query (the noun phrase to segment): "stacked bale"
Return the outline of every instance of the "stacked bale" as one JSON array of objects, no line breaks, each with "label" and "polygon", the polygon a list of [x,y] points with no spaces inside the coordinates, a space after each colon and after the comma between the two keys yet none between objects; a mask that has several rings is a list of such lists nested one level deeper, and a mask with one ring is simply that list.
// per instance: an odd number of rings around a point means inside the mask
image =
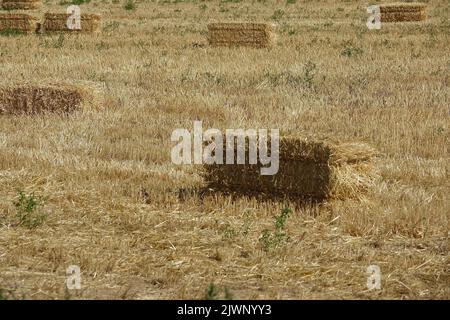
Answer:
[{"label": "stacked bale", "polygon": [[208,25],[208,41],[211,46],[245,46],[257,48],[261,48],[270,47],[273,43],[275,38],[272,25],[263,23],[213,23]]},{"label": "stacked bale", "polygon": [[[260,175],[261,164],[250,165],[246,164],[204,164],[201,173],[206,184],[206,188],[210,190],[242,195],[262,195],[267,198],[282,197],[298,200],[305,200],[322,201],[328,199],[358,198],[368,190],[377,176],[372,163],[375,151],[372,147],[362,143],[334,143],[308,140],[303,138],[289,137],[280,138],[279,161],[279,171],[274,175]],[[224,158],[226,153],[224,147]]]},{"label": "stacked bale", "polygon": [[42,26],[43,32],[63,32],[86,33],[96,33],[100,32],[101,26],[101,16],[94,14],[81,14],[81,29],[69,29],[67,25],[67,21],[71,15],[66,13],[46,13],[44,17],[44,21]]},{"label": "stacked bale", "polygon": [[380,5],[381,21],[382,23],[391,22],[403,22],[422,21],[426,20],[427,16],[426,9],[427,5],[423,3],[395,3],[391,4]]},{"label": "stacked bale", "polygon": [[64,84],[51,84],[23,83],[8,85],[0,84],[0,114],[9,114],[15,115],[28,114],[51,113],[66,114],[89,107],[94,108],[99,107],[102,102],[102,96],[100,87],[90,83]]},{"label": "stacked bale", "polygon": [[3,9],[8,10],[30,10],[37,9],[42,6],[42,0],[3,0],[2,7]]},{"label": "stacked bale", "polygon": [[23,33],[31,33],[36,30],[37,20],[33,17],[27,14],[22,14],[0,13],[0,31],[15,31]]}]

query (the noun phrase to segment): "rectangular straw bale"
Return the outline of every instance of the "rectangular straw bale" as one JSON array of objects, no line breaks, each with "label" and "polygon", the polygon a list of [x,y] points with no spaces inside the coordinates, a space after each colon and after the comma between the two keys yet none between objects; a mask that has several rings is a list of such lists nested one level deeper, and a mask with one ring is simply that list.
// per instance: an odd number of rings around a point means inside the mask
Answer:
[{"label": "rectangular straw bale", "polygon": [[394,3],[390,4],[380,5],[381,18],[381,22],[401,22],[418,21],[422,21],[426,20],[427,16],[427,10],[426,12],[427,5],[423,3]]},{"label": "rectangular straw bale", "polygon": [[101,106],[103,99],[101,87],[96,84],[87,82],[71,84],[61,83],[50,83],[46,84],[30,83],[3,84],[0,83],[0,114],[8,114],[12,115],[27,114],[52,113],[67,114],[79,110],[90,108],[97,108]]},{"label": "rectangular straw bale", "polygon": [[381,4],[380,7],[380,12],[382,13],[397,12],[422,12],[426,10],[427,4],[423,3],[416,2],[413,2],[409,3],[401,3]]},{"label": "rectangular straw bale", "polygon": [[393,22],[406,22],[423,21],[427,19],[427,15],[426,12],[392,12],[388,13],[382,13],[381,16],[381,22],[386,22],[384,23]]},{"label": "rectangular straw bale", "polygon": [[72,30],[67,27],[67,21],[71,15],[64,13],[46,13],[44,17],[44,21],[42,27],[43,32],[63,32],[86,33],[97,33],[101,31],[101,17],[96,14],[81,14],[81,30]]},{"label": "rectangular straw bale", "polygon": [[37,23],[37,19],[27,14],[19,13],[0,13],[0,31],[12,30],[21,32],[26,33],[30,33],[35,32]]},{"label": "rectangular straw bale", "polygon": [[306,199],[321,201],[332,198],[344,199],[349,198],[358,198],[367,191],[372,184],[376,176],[372,162],[375,153],[374,149],[363,143],[343,143],[337,144],[321,141],[313,141],[302,138],[284,137],[280,139],[279,162],[279,172],[272,176],[264,176],[260,174],[261,164],[249,165],[225,164],[226,153],[224,148],[224,165],[206,164],[202,167],[201,174],[205,182],[205,187],[215,191],[230,192],[236,194],[248,195],[261,194],[270,197],[285,197],[302,200]]},{"label": "rectangular straw bale", "polygon": [[3,0],[2,4],[2,8],[6,10],[32,10],[40,8],[42,5],[42,0]]},{"label": "rectangular straw bale", "polygon": [[208,25],[208,41],[211,46],[244,46],[260,48],[270,47],[273,43],[274,39],[273,26],[265,23],[213,23]]}]

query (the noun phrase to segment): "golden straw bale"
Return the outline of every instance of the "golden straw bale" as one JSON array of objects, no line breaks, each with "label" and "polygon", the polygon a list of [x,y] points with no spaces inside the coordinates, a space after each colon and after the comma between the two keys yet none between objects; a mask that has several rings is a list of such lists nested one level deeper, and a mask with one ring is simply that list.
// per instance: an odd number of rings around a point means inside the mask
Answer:
[{"label": "golden straw bale", "polygon": [[[260,174],[261,164],[249,165],[251,164],[205,164],[200,171],[205,183],[205,188],[209,190],[244,195],[263,195],[269,197],[286,197],[292,199],[322,201],[328,199],[360,198],[373,184],[378,175],[373,164],[373,159],[376,154],[376,150],[364,143],[334,143],[323,141],[314,141],[307,139],[295,137],[282,137],[280,141],[279,158],[279,171],[273,176]],[[248,152],[248,140],[245,148]],[[224,163],[226,152],[224,147]]]},{"label": "golden straw bale", "polygon": [[27,114],[54,113],[67,114],[78,110],[93,109],[99,108],[103,103],[103,91],[100,85],[90,82],[80,82],[72,84],[60,83],[36,84],[38,83],[23,82],[25,83],[3,84],[0,83],[0,114]]},{"label": "golden straw bale", "polygon": [[275,38],[272,25],[264,23],[213,23],[208,25],[208,41],[211,46],[246,46],[260,48],[270,47],[274,43]]},{"label": "golden straw bale", "polygon": [[40,8],[42,5],[42,0],[3,0],[2,4],[2,8],[6,10],[32,10]]},{"label": "golden straw bale", "polygon": [[398,3],[382,4],[380,6],[380,12],[382,13],[397,12],[421,12],[426,10],[428,4],[416,2],[402,3],[400,3],[396,2]]},{"label": "golden straw bale", "polygon": [[427,15],[426,12],[409,12],[405,13],[401,12],[392,12],[390,13],[382,13],[381,16],[381,22],[408,22],[419,21],[423,21],[427,19]]},{"label": "golden straw bale", "polygon": [[101,17],[96,14],[81,14],[81,30],[75,30],[69,29],[67,25],[67,21],[71,15],[64,13],[46,13],[44,17],[44,21],[42,27],[42,31],[47,33],[52,32],[63,32],[86,33],[97,33],[101,31]]},{"label": "golden straw bale", "polygon": [[417,21],[421,21],[426,20],[427,16],[427,10],[426,12],[427,5],[423,3],[398,3],[386,4],[380,5],[381,18],[381,22],[400,22]]},{"label": "golden straw bale", "polygon": [[31,33],[36,30],[37,20],[33,17],[27,14],[20,13],[0,13],[0,31],[12,30],[21,32],[26,33]]}]

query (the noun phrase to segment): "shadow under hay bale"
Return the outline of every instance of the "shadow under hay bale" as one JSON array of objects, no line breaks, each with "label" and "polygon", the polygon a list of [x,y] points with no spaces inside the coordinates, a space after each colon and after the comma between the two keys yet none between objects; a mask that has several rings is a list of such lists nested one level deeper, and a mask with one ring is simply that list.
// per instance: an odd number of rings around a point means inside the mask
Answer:
[{"label": "shadow under hay bale", "polygon": [[37,23],[37,19],[27,14],[17,13],[12,14],[10,13],[0,13],[0,32],[9,31],[7,30],[13,31],[17,31],[21,33],[31,33],[35,32]]},{"label": "shadow under hay bale", "polygon": [[49,113],[66,114],[79,110],[90,108],[95,109],[101,106],[103,100],[100,88],[85,85],[53,84],[40,85],[30,84],[0,85],[0,115],[4,114],[15,115]]},{"label": "shadow under hay bale", "polygon": [[220,192],[234,196],[248,196],[272,200],[283,199],[296,202],[320,202],[330,199],[345,199],[349,198],[358,199],[372,186],[377,176],[372,161],[376,151],[364,143],[347,143],[337,144],[306,140],[299,138],[286,137],[280,139],[279,162],[279,171],[273,176],[260,174],[261,164],[252,165],[244,164],[203,165],[201,172],[205,183],[203,194],[209,194]]},{"label": "shadow under hay bale", "polygon": [[423,3],[395,3],[389,4],[380,5],[381,18],[381,22],[387,23],[392,22],[404,22],[423,21],[427,19],[427,13],[426,11],[427,5]]},{"label": "shadow under hay bale", "polygon": [[81,14],[81,29],[69,29],[67,25],[67,21],[71,15],[64,13],[46,13],[44,17],[44,21],[42,25],[42,31],[46,33],[56,32],[79,33],[99,33],[101,30],[101,17],[96,14]]},{"label": "shadow under hay bale", "polygon": [[2,8],[6,10],[32,10],[40,8],[42,5],[42,0],[3,0],[2,4]]},{"label": "shadow under hay bale", "polygon": [[264,48],[272,46],[275,39],[272,25],[264,23],[213,23],[208,25],[208,41],[211,46],[226,46],[230,47],[235,46],[245,46],[257,48]]}]

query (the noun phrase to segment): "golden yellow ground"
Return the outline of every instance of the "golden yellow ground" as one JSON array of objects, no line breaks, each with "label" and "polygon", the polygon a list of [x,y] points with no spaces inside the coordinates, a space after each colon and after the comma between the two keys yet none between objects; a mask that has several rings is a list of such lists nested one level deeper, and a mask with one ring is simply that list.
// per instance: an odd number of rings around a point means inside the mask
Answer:
[{"label": "golden yellow ground", "polygon": [[[79,298],[203,298],[210,282],[223,291],[225,286],[235,298],[313,299],[318,298],[401,298],[450,299],[449,236],[449,200],[450,10],[447,0],[429,1],[429,19],[424,23],[383,24],[380,31],[368,31],[366,5],[360,1],[296,1],[223,1],[138,1],[134,10],[125,10],[123,1],[95,1],[81,5],[82,11],[103,14],[103,33],[96,35],[48,35],[0,36],[0,80],[6,82],[30,79],[103,82],[107,98],[104,110],[80,113],[65,117],[50,115],[34,117],[0,116],[0,287],[5,298],[48,299]],[[205,128],[278,128],[285,133],[307,133],[348,141],[368,141],[382,153],[376,162],[383,178],[364,202],[344,201],[295,209],[285,223],[289,240],[265,252],[261,238],[264,229],[274,230],[274,218],[287,204],[218,196],[201,200],[194,196],[179,197],[179,190],[200,184],[194,168],[174,166],[170,161],[171,133],[175,128],[191,128],[195,119],[203,120]],[[272,49],[208,48],[206,40],[208,23],[216,21],[243,21],[276,23],[277,43]],[[18,225],[15,205],[19,190],[48,198],[42,208],[48,219],[34,230]],[[72,264],[82,267],[82,290],[65,291],[65,269]],[[373,263],[381,267],[382,289],[368,292],[366,268]],[[35,13],[41,18],[46,10],[64,12],[67,5],[51,0]]]}]

